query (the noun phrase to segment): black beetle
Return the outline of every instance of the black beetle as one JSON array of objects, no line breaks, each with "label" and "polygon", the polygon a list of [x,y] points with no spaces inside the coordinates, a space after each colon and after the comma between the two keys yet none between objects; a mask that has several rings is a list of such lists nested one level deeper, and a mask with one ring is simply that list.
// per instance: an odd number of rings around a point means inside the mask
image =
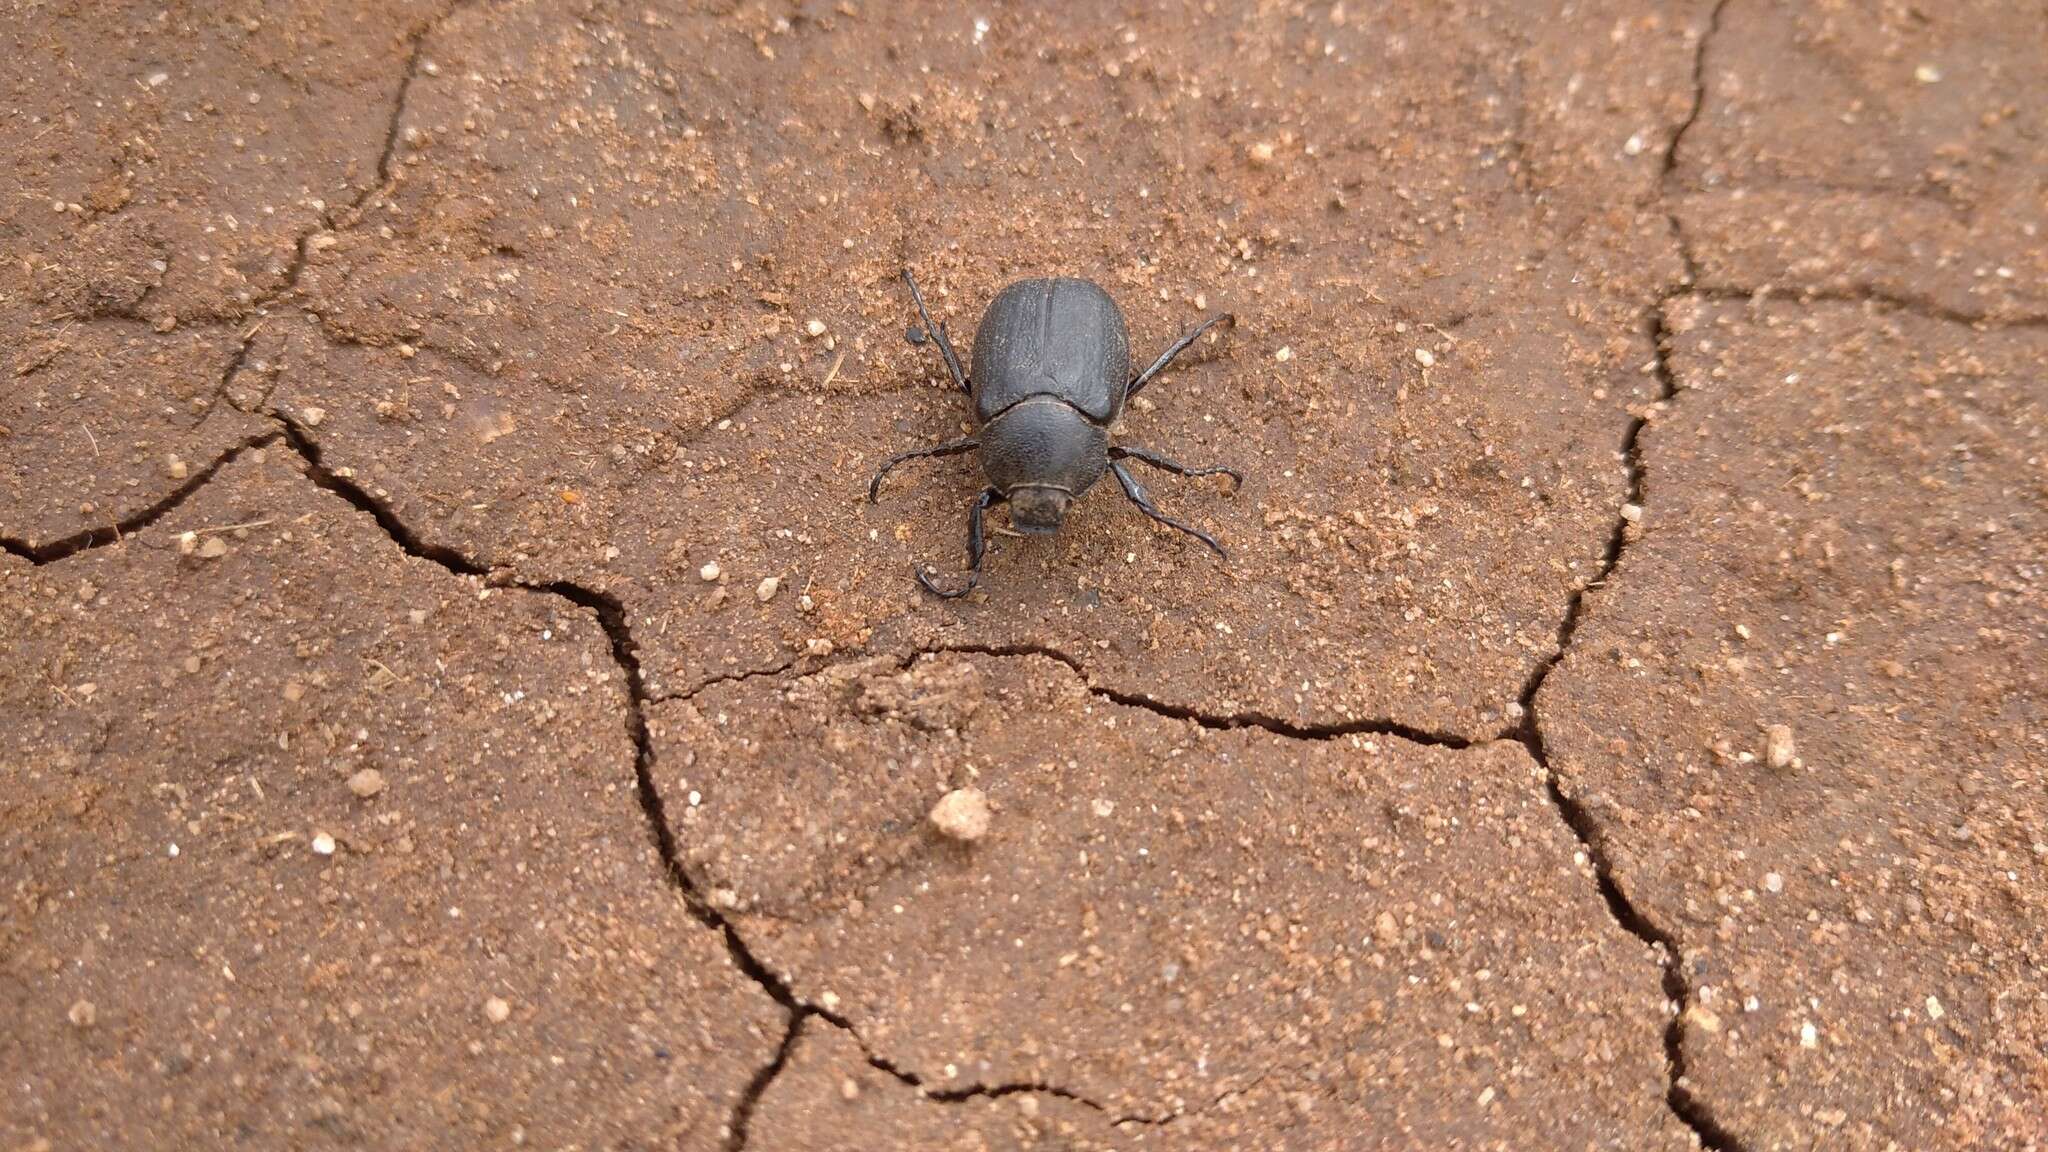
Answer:
[{"label": "black beetle", "polygon": [[869,485],[868,499],[875,502],[884,476],[908,460],[978,451],[989,484],[971,505],[968,533],[969,574],[965,585],[953,591],[940,590],[920,568],[913,575],[929,593],[948,599],[964,596],[978,584],[985,552],[984,513],[992,504],[1008,502],[1014,528],[1028,534],[1056,533],[1069,504],[1109,471],[1144,515],[1200,539],[1220,556],[1227,554],[1212,536],[1161,513],[1122,462],[1134,460],[1183,477],[1228,475],[1237,489],[1242,475],[1227,467],[1189,468],[1145,449],[1110,445],[1108,432],[1128,401],[1212,326],[1233,318],[1227,313],[1211,317],[1182,336],[1143,372],[1132,377],[1127,325],[1115,301],[1094,282],[1071,278],[1029,279],[1009,284],[987,308],[975,334],[971,376],[964,374],[943,322],[934,326],[910,271],[903,273],[923,325],[905,333],[912,344],[934,341],[953,382],[971,398],[975,430],[970,436],[894,455],[882,464]]}]

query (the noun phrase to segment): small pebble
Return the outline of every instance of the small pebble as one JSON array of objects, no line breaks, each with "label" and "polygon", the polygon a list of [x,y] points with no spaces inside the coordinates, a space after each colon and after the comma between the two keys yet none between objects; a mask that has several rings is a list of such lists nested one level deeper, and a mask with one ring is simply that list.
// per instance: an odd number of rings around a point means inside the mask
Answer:
[{"label": "small pebble", "polygon": [[1275,360],[1282,363],[1290,361],[1293,357],[1293,353],[1290,346],[1283,346],[1274,353]]},{"label": "small pebble", "polygon": [[1641,506],[1633,503],[1625,503],[1620,510],[1621,518],[1630,523],[1639,523],[1643,515],[1643,510]]},{"label": "small pebble", "polygon": [[198,546],[197,555],[203,559],[217,559],[226,555],[229,549],[225,539],[219,536],[210,536]]},{"label": "small pebble", "polygon": [[283,686],[282,693],[285,699],[290,702],[297,702],[303,699],[305,690],[303,684],[296,680],[290,680]]},{"label": "small pebble", "polygon": [[780,589],[780,577],[770,576],[760,581],[755,590],[755,594],[758,601],[765,604],[774,598]]},{"label": "small pebble", "polygon": [[502,1023],[508,1019],[511,1013],[511,1007],[508,1002],[501,998],[493,996],[485,1001],[484,1010],[487,1017],[492,1023]]},{"label": "small pebble", "polygon": [[714,561],[705,563],[699,570],[700,579],[708,583],[717,582],[723,573],[719,564]]},{"label": "small pebble", "polygon": [[1274,145],[1268,142],[1261,142],[1251,145],[1248,151],[1248,158],[1251,164],[1256,167],[1263,167],[1271,163],[1275,155]]},{"label": "small pebble", "polygon": [[1434,366],[1436,362],[1435,355],[1427,348],[1416,348],[1413,352],[1414,358],[1422,367],[1426,368]]},{"label": "small pebble", "polygon": [[90,1001],[81,999],[72,1004],[66,1014],[70,1023],[80,1029],[90,1028],[97,1022],[96,1006]]},{"label": "small pebble", "polygon": [[816,337],[824,335],[827,330],[827,325],[821,321],[816,319],[807,320],[805,330],[809,336]]},{"label": "small pebble", "polygon": [[1931,84],[1939,82],[1942,78],[1942,74],[1935,66],[1928,64],[1922,64],[1916,67],[1914,74],[1916,80],[1923,84]]},{"label": "small pebble", "polygon": [[939,832],[952,839],[964,842],[977,841],[987,834],[990,826],[990,812],[985,795],[978,788],[955,789],[947,794],[929,811],[929,819]]},{"label": "small pebble", "polygon": [[1784,882],[1781,874],[1774,872],[1768,872],[1764,878],[1764,888],[1773,894],[1783,892]]},{"label": "small pebble", "polygon": [[1780,770],[1798,766],[1793,734],[1789,725],[1775,724],[1768,727],[1766,735],[1766,761],[1771,768]]},{"label": "small pebble", "polygon": [[312,838],[311,845],[312,850],[315,854],[323,856],[332,856],[336,849],[336,843],[332,836],[325,832],[319,832]]},{"label": "small pebble", "polygon": [[849,1101],[857,1099],[860,1094],[860,1087],[856,1081],[849,1077],[841,1079],[840,1092],[842,1099]]},{"label": "small pebble", "polygon": [[300,419],[309,427],[318,427],[324,420],[326,414],[323,408],[315,406],[308,406],[300,409]]},{"label": "small pebble", "polygon": [[198,550],[198,538],[195,532],[187,531],[179,534],[177,538],[177,550],[182,555],[192,555]]},{"label": "small pebble", "polygon": [[385,789],[385,780],[380,771],[373,768],[365,768],[355,773],[348,779],[347,786],[352,793],[359,798],[366,799],[376,796]]},{"label": "small pebble", "polygon": [[834,645],[829,639],[821,638],[812,638],[806,642],[806,650],[808,654],[817,657],[828,657],[834,652]]},{"label": "small pebble", "polygon": [[1816,1026],[1810,1022],[1804,1022],[1801,1026],[1799,1035],[1801,1048],[1814,1049],[1818,1047],[1818,1036]]},{"label": "small pebble", "polygon": [[166,460],[166,470],[171,479],[182,480],[188,476],[189,470],[187,465],[182,459],[175,455],[169,455]]},{"label": "small pebble", "polygon": [[1936,996],[1929,995],[1925,1000],[1925,1009],[1930,1020],[1941,1020],[1945,1014],[1944,1007]]}]

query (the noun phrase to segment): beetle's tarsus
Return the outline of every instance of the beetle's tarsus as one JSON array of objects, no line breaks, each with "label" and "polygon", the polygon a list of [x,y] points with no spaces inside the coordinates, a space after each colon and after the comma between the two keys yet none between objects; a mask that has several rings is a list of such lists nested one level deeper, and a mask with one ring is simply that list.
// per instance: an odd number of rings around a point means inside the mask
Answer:
[{"label": "beetle's tarsus", "polygon": [[901,452],[885,460],[873,477],[868,488],[868,499],[871,504],[877,501],[880,484],[886,475],[899,465],[914,459],[955,455],[974,450],[979,446],[979,442],[973,435],[935,445]]},{"label": "beetle's tarsus", "polygon": [[[953,382],[964,392],[970,391],[969,385],[943,323],[934,324],[922,296],[909,269],[904,268],[902,275],[912,295],[923,325],[923,331],[931,337],[937,345]],[[910,336],[915,329],[906,330],[906,337],[913,345],[923,342]]]},{"label": "beetle's tarsus", "polygon": [[1216,325],[1227,321],[1234,328],[1235,318],[1233,313],[1220,313],[1202,322],[1185,334],[1172,345],[1149,367],[1133,380],[1126,393],[1126,400],[1135,395],[1170,364],[1178,355],[1196,342],[1203,334]]},{"label": "beetle's tarsus", "polygon": [[921,568],[914,567],[914,575],[918,583],[928,592],[943,599],[957,599],[966,595],[978,585],[986,553],[986,538],[984,528],[985,511],[992,505],[1003,501],[1004,496],[997,488],[990,487],[983,490],[971,505],[968,529],[968,548],[969,570],[966,582],[961,588],[951,591],[943,590],[933,583]]},{"label": "beetle's tarsus", "polygon": [[913,565],[914,577],[918,584],[929,593],[939,598],[949,600],[962,598],[972,591],[978,584],[978,575],[971,575],[961,588],[949,591],[938,587],[930,578],[923,569]]},{"label": "beetle's tarsus", "polygon": [[1110,470],[1118,481],[1126,496],[1147,517],[1196,538],[1213,550],[1223,561],[1228,562],[1228,553],[1213,536],[1199,529],[1168,516],[1156,508],[1143,488],[1120,461],[1111,461]]},{"label": "beetle's tarsus", "polygon": [[1243,475],[1229,466],[1188,467],[1146,449],[1126,446],[1114,446],[1108,451],[1111,460],[1132,459],[1178,476],[1191,478],[1218,475],[1228,476],[1232,482],[1231,493],[1235,494],[1242,487]]}]

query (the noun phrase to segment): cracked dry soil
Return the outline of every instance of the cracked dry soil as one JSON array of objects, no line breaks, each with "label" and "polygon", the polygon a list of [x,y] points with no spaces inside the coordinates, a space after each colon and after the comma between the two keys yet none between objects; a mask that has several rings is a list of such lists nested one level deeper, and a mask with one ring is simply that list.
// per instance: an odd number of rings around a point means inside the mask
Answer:
[{"label": "cracked dry soil", "polygon": [[[10,1147],[1357,1148],[2037,1149],[2048,1145],[2048,740],[2043,740],[2048,322],[2048,13],[2007,5],[1615,0],[957,10],[916,5],[281,1],[253,7],[15,4],[4,9],[0,141],[21,189],[0,205],[0,353],[0,1007],[0,1145]],[[1050,542],[998,536],[983,593],[955,605],[920,598],[909,565],[952,566],[969,483],[941,462],[862,503],[866,472],[890,450],[955,433],[964,412],[928,353],[902,344],[906,263],[963,336],[995,289],[1021,274],[1086,274],[1119,297],[1141,354],[1217,308],[1240,317],[1135,404],[1119,434],[1181,458],[1244,465],[1244,491],[1159,483],[1156,496],[1233,547],[1224,569],[1099,494]],[[956,845],[924,821],[939,794],[971,783],[995,808],[988,838]]]}]

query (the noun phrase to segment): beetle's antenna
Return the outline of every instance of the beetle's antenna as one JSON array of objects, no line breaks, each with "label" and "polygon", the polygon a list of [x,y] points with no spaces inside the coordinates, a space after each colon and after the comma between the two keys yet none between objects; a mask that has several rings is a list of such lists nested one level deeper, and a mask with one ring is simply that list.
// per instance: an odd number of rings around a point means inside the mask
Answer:
[{"label": "beetle's antenna", "polygon": [[970,388],[957,356],[951,344],[944,323],[934,325],[922,296],[909,269],[905,268],[902,275],[911,293],[925,330],[931,333],[936,342],[953,381],[964,392]]}]

